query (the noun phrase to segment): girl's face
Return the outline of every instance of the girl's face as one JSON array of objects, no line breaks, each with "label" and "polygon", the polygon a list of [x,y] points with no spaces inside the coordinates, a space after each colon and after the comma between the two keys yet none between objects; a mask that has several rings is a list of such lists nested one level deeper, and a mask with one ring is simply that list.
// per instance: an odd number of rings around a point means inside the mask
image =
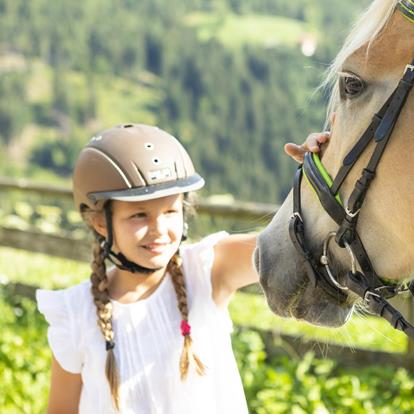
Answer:
[{"label": "girl's face", "polygon": [[151,200],[138,202],[112,201],[112,208],[114,243],[114,250],[122,252],[128,259],[142,266],[150,268],[159,268],[166,267],[171,258],[177,250],[181,241],[183,230],[183,195],[179,194]]}]

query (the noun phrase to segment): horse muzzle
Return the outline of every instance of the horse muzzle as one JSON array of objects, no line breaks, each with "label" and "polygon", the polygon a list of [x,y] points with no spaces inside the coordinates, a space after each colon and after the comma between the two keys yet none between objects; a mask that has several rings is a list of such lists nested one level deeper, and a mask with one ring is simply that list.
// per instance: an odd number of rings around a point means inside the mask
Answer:
[{"label": "horse muzzle", "polygon": [[257,247],[254,253],[254,262],[260,278],[260,283],[264,291],[270,309],[279,316],[288,317],[304,320],[317,325],[340,326],[346,322],[353,306],[337,291],[332,290],[328,293],[323,287],[321,283],[315,285],[308,275],[306,263],[293,246],[289,237],[288,226],[289,217],[287,213],[290,208],[288,200],[281,208],[270,225],[259,234],[257,242]]}]

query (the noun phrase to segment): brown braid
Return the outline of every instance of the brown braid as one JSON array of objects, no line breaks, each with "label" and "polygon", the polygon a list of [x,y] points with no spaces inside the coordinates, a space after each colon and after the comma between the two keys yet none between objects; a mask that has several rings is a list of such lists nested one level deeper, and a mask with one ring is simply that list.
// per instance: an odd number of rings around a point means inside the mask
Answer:
[{"label": "brown braid", "polygon": [[[168,270],[171,275],[173,284],[176,294],[178,303],[178,307],[183,321],[188,322],[188,314],[187,295],[184,277],[182,269],[182,260],[178,252],[171,258],[171,259],[168,265]],[[196,371],[199,375],[204,375],[206,369],[204,365],[194,352],[191,351],[192,341],[190,333],[184,335],[184,343],[179,365],[181,378],[182,380],[186,379],[189,370],[190,360],[193,359]]]},{"label": "brown braid", "polygon": [[92,271],[90,278],[92,283],[91,290],[98,317],[98,325],[107,344],[107,352],[105,370],[106,377],[108,381],[113,401],[118,412],[119,410],[119,374],[113,349],[114,343],[114,335],[112,323],[112,305],[110,301],[108,286],[108,278],[107,278],[105,261],[103,249],[101,245],[102,241],[102,237],[95,232],[95,242],[93,248],[93,260],[91,265]]}]

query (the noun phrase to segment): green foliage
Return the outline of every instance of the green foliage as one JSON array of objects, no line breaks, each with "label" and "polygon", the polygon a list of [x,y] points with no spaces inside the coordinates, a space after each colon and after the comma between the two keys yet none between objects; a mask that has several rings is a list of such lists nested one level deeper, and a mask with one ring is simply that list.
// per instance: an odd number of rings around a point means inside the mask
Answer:
[{"label": "green foliage", "polygon": [[238,48],[247,45],[255,45],[261,47],[275,47],[279,45],[295,46],[300,43],[301,38],[306,31],[303,22],[279,16],[253,15],[237,15],[229,13],[224,15],[199,12],[187,15],[184,20],[187,25],[196,29],[198,38],[203,42],[212,39],[217,39],[224,45],[229,48]]},{"label": "green foliage", "polygon": [[414,401],[412,397],[414,390],[414,375],[406,370],[386,366],[357,369],[340,368],[333,360],[317,360],[311,352],[298,359],[293,359],[286,356],[280,356],[268,359],[264,350],[264,345],[259,335],[251,331],[237,330],[233,336],[233,342],[251,414],[327,414],[331,413],[342,414],[394,414],[411,413],[414,408]]},{"label": "green foliage", "polygon": [[[236,327],[233,337],[233,344],[251,414],[320,414],[327,413],[350,414],[408,414],[414,410],[414,375],[406,370],[383,366],[360,369],[350,369],[339,367],[333,360],[319,360],[309,353],[297,359],[282,355],[269,359],[266,353],[262,339],[257,333]],[[50,353],[46,341],[46,324],[42,316],[35,311],[35,303],[17,296],[12,297],[2,288],[0,292],[1,334],[0,341],[0,373],[2,380],[2,391],[0,395],[0,405],[4,414],[20,414],[24,413],[39,414],[45,412],[49,386]]]},{"label": "green foliage", "polygon": [[[324,69],[337,51],[353,18],[368,1],[314,0],[287,1],[256,0],[196,1],[182,0],[172,3],[165,0],[149,0],[135,1],[87,0],[79,4],[68,0],[51,3],[44,0],[2,0],[1,5],[0,26],[3,54],[7,59],[13,56],[18,58],[17,82],[2,74],[5,66],[0,59],[0,117],[1,143],[8,152],[11,141],[16,141],[11,157],[4,160],[0,172],[34,178],[46,177],[44,170],[69,178],[77,150],[98,130],[123,122],[139,122],[157,124],[178,136],[188,148],[200,173],[207,178],[206,193],[231,193],[238,199],[274,202],[281,200],[290,187],[294,165],[283,153],[283,144],[288,141],[301,142],[311,130],[321,130],[324,120],[324,99],[320,95],[311,101],[312,92],[319,83]],[[317,39],[318,47],[314,56],[308,58],[302,54],[300,45],[303,35]],[[52,129],[53,139],[43,133],[46,127]]]},{"label": "green foliage", "polygon": [[27,299],[6,295],[4,291],[0,290],[1,335],[0,340],[0,369],[1,385],[0,402],[1,412],[6,414],[43,413],[46,409],[47,393],[49,382],[50,356],[46,338],[46,323],[36,312],[35,304]]},{"label": "green foliage", "polygon": [[3,99],[0,100],[0,141],[2,140],[6,144],[10,144],[13,138],[16,134],[20,133],[24,125],[30,122],[31,113],[29,107],[21,104],[26,100],[26,76],[24,72],[14,72],[12,73],[4,73],[0,75],[0,95]]},{"label": "green foliage", "polygon": [[50,139],[44,139],[32,149],[30,160],[33,163],[46,169],[51,170],[56,174],[59,175],[67,176],[71,174],[73,166],[82,146],[74,140],[69,140],[68,142],[61,140],[58,136]]},{"label": "green foliage", "polygon": [[[333,360],[317,360],[312,353],[301,356],[288,356],[281,354],[270,358],[266,353],[263,341],[259,334],[249,329],[249,325],[265,329],[277,330],[287,333],[322,339],[328,337],[353,346],[366,346],[387,351],[403,351],[404,344],[401,338],[379,319],[353,318],[344,330],[329,330],[275,317],[266,307],[263,297],[238,293],[231,304],[231,314],[236,326],[233,336],[233,344],[251,414],[316,413],[363,414],[405,414],[413,411],[414,375],[406,370],[383,366],[359,369],[351,369],[338,366]],[[35,304],[30,300],[10,295],[4,287],[0,287],[0,313],[2,317],[0,323],[0,376],[2,380],[2,392],[0,396],[0,405],[6,414],[28,413],[39,414],[45,411],[49,384],[50,355],[46,341],[46,324],[42,316],[35,310]],[[4,248],[0,248],[0,281],[8,280],[50,288],[63,287],[77,283],[89,277],[89,264],[54,258],[45,255]],[[21,217],[31,217],[33,208],[24,203],[17,203],[16,209]],[[48,214],[58,219],[59,215],[50,210]],[[376,323],[376,327],[369,330]]]}]

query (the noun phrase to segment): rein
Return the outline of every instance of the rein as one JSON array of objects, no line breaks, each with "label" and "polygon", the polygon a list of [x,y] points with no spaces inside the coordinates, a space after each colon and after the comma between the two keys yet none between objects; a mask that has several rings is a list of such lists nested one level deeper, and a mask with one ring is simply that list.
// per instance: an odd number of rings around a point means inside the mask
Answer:
[{"label": "rein", "polygon": [[[394,328],[402,331],[414,340],[414,328],[387,300],[409,289],[414,296],[414,281],[405,287],[387,284],[376,272],[357,232],[358,217],[367,192],[374,177],[382,156],[391,137],[401,111],[414,85],[414,59],[405,69],[404,74],[394,91],[381,108],[373,117],[371,123],[344,159],[342,165],[334,179],[330,177],[317,154],[306,153],[303,164],[299,167],[295,175],[293,190],[293,212],[289,226],[290,237],[296,249],[303,258],[306,271],[313,286],[319,285],[340,304],[347,300],[347,291],[353,292],[362,298],[370,312],[386,319]],[[326,239],[320,261],[316,260],[305,239],[305,230],[301,205],[301,184],[303,175],[316,194],[323,208],[338,225],[338,230],[330,233]],[[355,185],[347,202],[343,203],[339,194],[340,188],[361,155],[372,140],[376,144],[369,161]],[[333,238],[340,248],[346,248],[352,264],[343,281],[339,282],[332,273],[329,263],[329,243]],[[401,0],[397,7],[410,21],[414,22],[414,3],[409,0]],[[358,263],[360,270],[356,269]]]}]

